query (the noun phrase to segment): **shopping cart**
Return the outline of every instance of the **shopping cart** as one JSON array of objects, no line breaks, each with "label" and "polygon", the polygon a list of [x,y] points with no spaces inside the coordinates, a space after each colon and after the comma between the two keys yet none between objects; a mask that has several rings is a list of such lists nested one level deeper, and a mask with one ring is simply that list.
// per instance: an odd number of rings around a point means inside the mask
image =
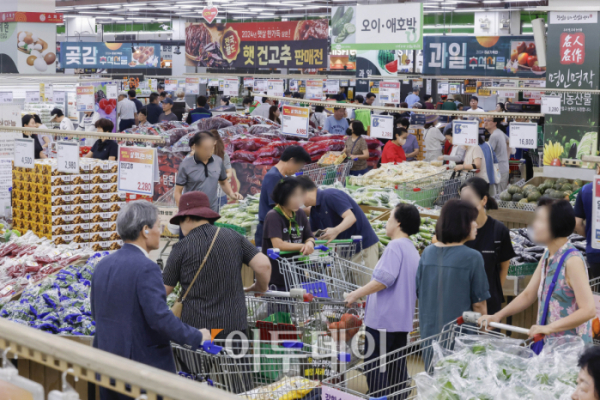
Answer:
[{"label": "shopping cart", "polygon": [[[504,334],[495,331],[483,330],[476,325],[480,313],[466,312],[463,316],[445,326],[439,334],[417,341],[402,348],[350,368],[342,373],[323,380],[323,399],[328,395],[339,398],[348,398],[344,394],[354,395],[359,399],[373,399],[378,398],[399,399],[415,399],[417,395],[417,389],[413,377],[422,372],[432,373],[434,366],[432,362],[434,351],[434,346],[438,346],[443,350],[453,350],[457,338],[461,337],[465,340],[473,339],[479,339],[483,336],[494,338],[507,338]],[[498,323],[490,323],[488,327],[521,333],[530,334],[526,329]],[[528,346],[532,341],[516,341]],[[543,340],[542,336],[536,335],[535,341]],[[383,373],[381,367],[385,367]]]},{"label": "shopping cart", "polygon": [[325,185],[331,185],[337,182],[344,184],[351,168],[353,164],[353,160],[347,160],[341,164],[324,166],[316,163],[306,165],[300,172],[296,173],[296,176],[306,175],[318,186]]}]

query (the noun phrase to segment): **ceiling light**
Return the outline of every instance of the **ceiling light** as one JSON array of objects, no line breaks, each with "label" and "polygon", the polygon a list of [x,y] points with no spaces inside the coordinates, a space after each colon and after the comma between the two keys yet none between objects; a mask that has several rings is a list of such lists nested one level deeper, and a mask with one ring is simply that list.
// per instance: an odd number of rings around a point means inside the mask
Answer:
[{"label": "ceiling light", "polygon": [[127,7],[136,7],[145,6],[148,4],[146,3],[134,3],[130,4],[125,4],[122,6]]},{"label": "ceiling light", "polygon": [[452,12],[463,13],[471,12],[469,13],[478,12],[488,11],[483,9],[478,9],[472,8],[474,9],[456,9]]},{"label": "ceiling light", "polygon": [[315,9],[326,8],[330,8],[329,6],[323,5],[316,5],[314,6],[309,6],[295,7],[291,8],[294,10],[301,9]]},{"label": "ceiling light", "polygon": [[501,3],[504,1],[500,0],[484,0],[483,2],[484,4],[491,3]]},{"label": "ceiling light", "polygon": [[425,5],[422,7],[427,8],[439,8],[439,6],[437,5]]},{"label": "ceiling light", "polygon": [[77,10],[84,9],[96,9],[96,6],[79,6],[78,5]]},{"label": "ceiling light", "polygon": [[121,8],[121,5],[99,5],[100,8],[114,9]]}]

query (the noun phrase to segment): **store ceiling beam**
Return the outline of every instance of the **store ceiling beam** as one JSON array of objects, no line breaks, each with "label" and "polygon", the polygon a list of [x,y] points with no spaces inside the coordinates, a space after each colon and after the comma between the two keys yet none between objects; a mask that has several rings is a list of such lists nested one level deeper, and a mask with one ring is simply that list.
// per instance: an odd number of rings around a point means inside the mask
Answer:
[{"label": "store ceiling beam", "polygon": [[[101,139],[134,141],[139,142],[145,142],[164,143],[164,138],[160,136],[133,134],[116,133],[94,132],[89,132],[65,130],[60,130],[60,136],[72,136],[82,138],[88,137],[93,138]],[[53,129],[31,128],[19,127],[18,131],[22,132],[41,133],[46,133],[50,135],[57,135],[57,130]],[[15,132],[15,127],[6,127],[0,126],[0,132]]]}]

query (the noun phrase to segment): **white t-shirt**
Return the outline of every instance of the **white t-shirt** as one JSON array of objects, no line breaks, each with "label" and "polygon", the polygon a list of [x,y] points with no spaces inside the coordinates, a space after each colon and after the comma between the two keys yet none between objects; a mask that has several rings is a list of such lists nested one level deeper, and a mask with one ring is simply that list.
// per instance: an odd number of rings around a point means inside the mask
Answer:
[{"label": "white t-shirt", "polygon": [[138,111],[134,102],[126,98],[125,98],[117,103],[117,112],[120,120],[130,120],[135,119],[135,115]]},{"label": "white t-shirt", "polygon": [[445,137],[439,129],[435,127],[432,127],[424,131],[424,144],[425,156],[424,160],[429,162],[436,161],[438,157],[442,155],[442,147],[445,141]]},{"label": "white t-shirt", "polygon": [[60,123],[60,130],[68,130],[73,131],[75,130],[72,122],[68,117],[64,116],[64,117]]},{"label": "white t-shirt", "polygon": [[[474,110],[471,108],[467,109],[467,112],[484,112],[484,110],[480,107],[476,107],[478,108]],[[471,117],[468,117],[469,120],[474,120],[480,118],[479,116],[475,116]]]}]

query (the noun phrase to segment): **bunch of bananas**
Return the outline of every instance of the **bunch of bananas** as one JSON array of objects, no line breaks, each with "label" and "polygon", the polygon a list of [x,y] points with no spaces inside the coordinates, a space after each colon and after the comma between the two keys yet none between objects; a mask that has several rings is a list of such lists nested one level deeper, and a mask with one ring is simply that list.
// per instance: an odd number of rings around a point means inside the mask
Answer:
[{"label": "bunch of bananas", "polygon": [[543,161],[544,165],[561,165],[560,157],[564,151],[564,147],[558,142],[553,143],[550,141],[544,145]]}]

